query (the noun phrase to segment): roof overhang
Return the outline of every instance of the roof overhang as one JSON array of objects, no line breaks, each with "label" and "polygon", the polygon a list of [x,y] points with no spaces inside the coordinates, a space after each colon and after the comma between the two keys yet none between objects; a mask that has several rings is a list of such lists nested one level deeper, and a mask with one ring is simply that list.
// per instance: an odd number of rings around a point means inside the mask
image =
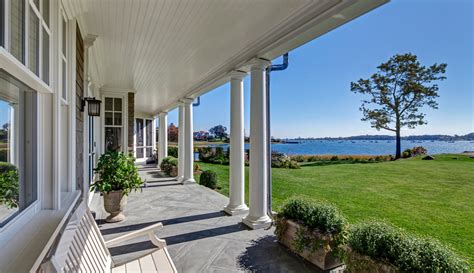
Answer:
[{"label": "roof overhang", "polygon": [[221,1],[204,0],[187,2],[171,0],[160,1],[150,0],[133,1],[121,0],[82,0],[78,1],[66,0],[67,9],[78,18],[83,34],[93,34],[98,36],[91,50],[90,72],[102,88],[114,88],[136,90],[135,108],[152,115],[175,108],[181,98],[195,98],[227,82],[229,73],[235,69],[248,71],[248,62],[257,57],[271,60],[318,37],[331,30],[389,1],[387,0],[291,0]]}]

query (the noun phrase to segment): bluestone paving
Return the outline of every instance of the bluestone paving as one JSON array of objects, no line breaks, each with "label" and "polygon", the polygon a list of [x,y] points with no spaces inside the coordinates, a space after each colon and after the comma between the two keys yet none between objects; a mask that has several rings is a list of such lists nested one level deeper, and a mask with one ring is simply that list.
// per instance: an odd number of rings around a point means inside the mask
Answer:
[{"label": "bluestone paving", "polygon": [[[156,233],[158,237],[166,240],[170,254],[179,272],[321,272],[316,267],[290,252],[277,242],[273,233],[274,229],[266,230],[250,230],[241,223],[242,216],[228,216],[221,210],[228,202],[228,198],[212,190],[196,184],[182,185],[172,179],[165,176],[154,167],[141,167],[139,172],[142,179],[146,180],[146,186],[140,191],[131,193],[128,198],[128,203],[125,210],[126,220],[119,223],[106,223],[102,220],[108,215],[103,208],[103,200],[97,193],[94,197],[90,208],[96,213],[96,220],[106,241],[128,232],[142,228],[154,223],[163,222],[164,228]],[[116,265],[122,264],[151,252],[155,248],[145,236],[109,249]]]}]

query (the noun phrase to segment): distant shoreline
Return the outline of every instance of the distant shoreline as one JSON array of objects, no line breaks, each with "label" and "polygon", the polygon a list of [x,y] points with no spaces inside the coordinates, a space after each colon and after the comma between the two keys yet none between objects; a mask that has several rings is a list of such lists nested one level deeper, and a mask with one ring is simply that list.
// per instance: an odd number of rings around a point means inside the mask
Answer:
[{"label": "distant shoreline", "polygon": [[[433,135],[416,135],[404,136],[400,138],[403,140],[409,140],[409,141],[413,140],[415,141],[419,140],[432,141],[430,140],[439,141],[474,141],[474,132],[464,135],[443,135],[439,134]],[[318,138],[314,137],[304,138],[287,138],[282,140],[298,140],[302,141],[307,140],[327,140],[331,141],[331,140],[335,141],[342,140],[394,140],[397,138],[392,135],[357,135],[359,136],[339,137],[322,137]]]}]

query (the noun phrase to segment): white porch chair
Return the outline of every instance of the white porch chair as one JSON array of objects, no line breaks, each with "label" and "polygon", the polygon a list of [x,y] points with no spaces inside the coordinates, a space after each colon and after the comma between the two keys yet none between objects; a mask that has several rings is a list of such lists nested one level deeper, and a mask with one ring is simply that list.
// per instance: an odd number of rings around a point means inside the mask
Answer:
[{"label": "white porch chair", "polygon": [[[172,260],[167,250],[165,241],[157,237],[154,233],[156,230],[162,228],[162,223],[157,223],[136,231],[131,232],[108,241],[104,240],[97,226],[89,209],[86,204],[82,202],[71,217],[56,247],[49,260],[42,264],[38,272],[52,272],[56,273],[63,272],[125,272],[168,272],[173,273],[177,272]],[[120,266],[114,267],[112,259],[107,247],[113,246],[130,239],[145,235],[147,234],[151,242],[158,247],[155,251],[138,259],[129,262]]]}]

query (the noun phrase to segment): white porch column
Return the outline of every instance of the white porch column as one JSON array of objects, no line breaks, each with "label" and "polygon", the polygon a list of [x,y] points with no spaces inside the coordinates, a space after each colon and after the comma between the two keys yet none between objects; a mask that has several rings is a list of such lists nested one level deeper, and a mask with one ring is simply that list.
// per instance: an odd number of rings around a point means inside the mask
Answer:
[{"label": "white porch column", "polygon": [[185,136],[185,108],[183,103],[182,102],[179,106],[178,128],[178,178],[177,176],[178,181],[182,181],[184,177],[185,147],[184,148]]},{"label": "white porch column", "polygon": [[244,145],[244,102],[243,79],[246,75],[246,73],[235,71],[231,73],[230,80],[231,85],[230,116],[230,176],[229,199],[229,204],[224,209],[225,212],[232,215],[244,214],[248,212],[248,208],[245,203],[245,180]]},{"label": "white porch column", "polygon": [[193,99],[183,99],[184,105],[184,118],[185,122],[184,131],[184,170],[182,183],[185,184],[191,183],[195,183],[193,172],[194,157],[193,140],[193,111],[192,107]]},{"label": "white porch column", "polygon": [[164,158],[167,157],[168,153],[167,149],[168,145],[168,135],[167,116],[167,112],[163,112],[159,114],[159,139],[158,160],[158,165],[159,167],[161,163]]},{"label": "white porch column", "polygon": [[271,220],[267,213],[267,199],[268,183],[267,171],[269,167],[266,160],[267,152],[267,135],[266,131],[267,127],[266,119],[267,115],[266,108],[266,91],[265,70],[267,66],[272,64],[268,61],[257,59],[251,65],[251,82],[250,115],[250,162],[249,185],[249,214],[243,219],[243,223],[253,229],[263,228],[267,227],[271,224]]}]

